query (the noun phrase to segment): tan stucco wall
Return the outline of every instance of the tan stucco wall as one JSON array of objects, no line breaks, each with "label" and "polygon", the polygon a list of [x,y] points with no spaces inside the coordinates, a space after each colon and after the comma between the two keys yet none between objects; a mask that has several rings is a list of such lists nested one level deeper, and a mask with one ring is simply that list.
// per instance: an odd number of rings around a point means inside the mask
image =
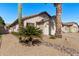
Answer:
[{"label": "tan stucco wall", "polygon": [[[23,23],[24,27],[26,27],[26,24],[29,23],[34,23],[34,26],[36,26],[42,29],[44,35],[49,35],[49,30],[50,32],[49,27],[49,21],[45,22],[44,24],[38,25],[35,23],[40,21],[43,20],[49,20],[49,17],[45,14],[42,15],[38,16],[28,19],[26,19]],[[11,32],[12,31],[17,32],[18,31],[18,27],[19,27],[17,23],[15,26],[11,27],[9,31]],[[52,31],[51,32],[53,35],[55,33],[55,29],[53,29],[51,28]],[[16,28],[13,28],[14,27]]]}]

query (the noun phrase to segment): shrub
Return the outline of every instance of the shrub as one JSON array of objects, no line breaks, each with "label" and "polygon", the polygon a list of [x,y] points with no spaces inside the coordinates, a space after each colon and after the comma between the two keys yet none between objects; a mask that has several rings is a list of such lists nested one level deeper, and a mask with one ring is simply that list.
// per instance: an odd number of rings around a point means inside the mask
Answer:
[{"label": "shrub", "polygon": [[2,17],[0,15],[0,25],[5,25],[5,23]]},{"label": "shrub", "polygon": [[[26,42],[26,44],[28,44],[29,45],[30,44],[31,46],[34,41],[33,38],[36,37],[37,37],[41,38],[42,32],[43,31],[39,28],[32,26],[28,26],[30,25],[26,26],[26,28],[20,28],[18,34],[19,32],[19,38],[20,42]],[[25,41],[27,41],[26,37],[28,37],[28,43]],[[24,38],[23,39],[23,37],[24,37]]]},{"label": "shrub", "polygon": [[40,37],[42,33],[42,30],[39,28],[37,28],[33,26],[26,26],[26,28],[23,28],[19,29],[19,35],[26,36],[24,37],[29,36],[35,36]]}]

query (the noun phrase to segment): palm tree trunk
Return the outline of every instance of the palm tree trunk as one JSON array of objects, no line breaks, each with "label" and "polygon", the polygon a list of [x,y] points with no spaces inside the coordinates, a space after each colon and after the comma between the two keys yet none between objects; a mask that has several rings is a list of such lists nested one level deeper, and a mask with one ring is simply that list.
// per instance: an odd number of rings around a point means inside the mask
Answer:
[{"label": "palm tree trunk", "polygon": [[23,27],[22,18],[22,4],[20,2],[18,5],[18,19],[19,29]]},{"label": "palm tree trunk", "polygon": [[55,36],[59,38],[63,37],[62,36],[61,29],[62,24],[61,21],[61,12],[62,14],[61,10],[62,12],[61,3],[57,3],[55,4],[56,6],[56,21],[55,19],[56,27],[56,31]]},{"label": "palm tree trunk", "polygon": [[[20,31],[23,27],[22,16],[22,4],[20,2],[18,5],[18,19],[19,29]],[[20,33],[19,38],[21,42],[22,39],[22,35]]]}]

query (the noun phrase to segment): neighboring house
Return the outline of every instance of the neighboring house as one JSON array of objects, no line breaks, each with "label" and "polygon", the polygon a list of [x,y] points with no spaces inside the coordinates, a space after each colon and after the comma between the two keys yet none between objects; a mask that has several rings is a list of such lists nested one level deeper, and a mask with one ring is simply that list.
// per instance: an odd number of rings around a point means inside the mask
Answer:
[{"label": "neighboring house", "polygon": [[79,31],[78,24],[75,22],[66,22],[68,23],[63,23],[62,26],[62,32],[68,33],[69,32],[78,32]]},{"label": "neighboring house", "polygon": [[[28,24],[29,25],[35,26],[41,29],[44,35],[50,35],[48,34],[52,35],[50,34],[54,35],[55,33],[56,28],[55,27],[54,21],[55,17],[53,16],[52,18],[47,12],[43,12],[35,15],[24,17],[22,18],[23,22],[23,25],[25,28]],[[18,32],[19,25],[18,24],[18,19],[10,25],[10,28],[9,32]]]}]

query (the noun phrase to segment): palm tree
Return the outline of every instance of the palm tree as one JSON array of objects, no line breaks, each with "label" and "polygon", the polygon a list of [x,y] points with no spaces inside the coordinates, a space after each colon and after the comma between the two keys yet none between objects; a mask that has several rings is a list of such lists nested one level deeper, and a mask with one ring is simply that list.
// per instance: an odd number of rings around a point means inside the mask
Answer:
[{"label": "palm tree", "polygon": [[[22,18],[22,4],[20,2],[18,5],[18,19],[19,29],[20,31],[23,27]],[[22,39],[22,36],[20,35],[19,34],[19,38]]]},{"label": "palm tree", "polygon": [[54,3],[54,4],[56,8],[56,17],[55,21],[56,27],[56,31],[55,36],[59,38],[63,37],[62,36],[61,29],[62,24],[61,21],[61,15],[62,11],[61,13],[62,10],[61,3]]},{"label": "palm tree", "polygon": [[19,29],[23,27],[22,18],[22,4],[20,2],[18,5],[18,17]]}]

